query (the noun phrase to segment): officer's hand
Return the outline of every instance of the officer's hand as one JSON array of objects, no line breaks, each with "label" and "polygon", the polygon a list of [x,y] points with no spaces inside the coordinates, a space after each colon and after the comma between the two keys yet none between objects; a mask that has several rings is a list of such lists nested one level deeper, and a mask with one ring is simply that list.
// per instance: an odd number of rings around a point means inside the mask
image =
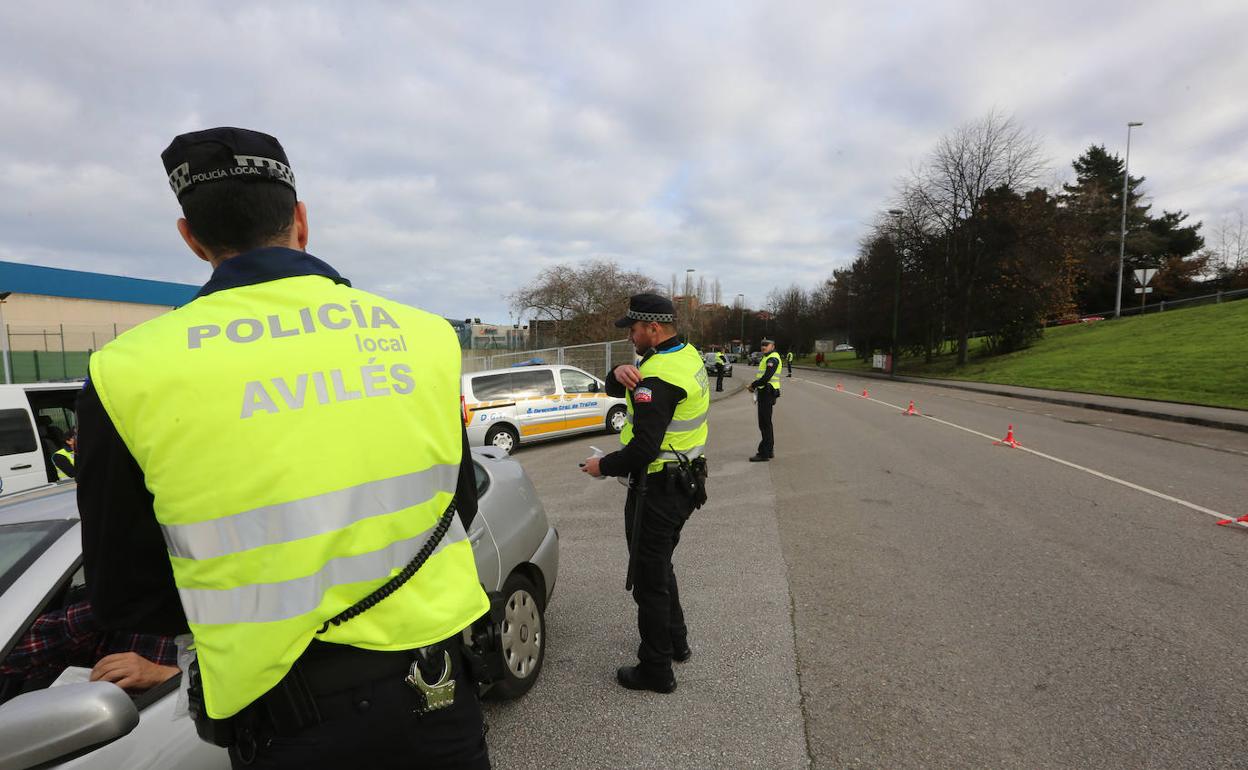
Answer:
[{"label": "officer's hand", "polygon": [[91,672],[89,681],[105,681],[112,682],[126,690],[146,690],[167,680],[178,672],[178,668],[160,665],[133,652],[125,652],[105,656],[99,660]]},{"label": "officer's hand", "polygon": [[625,364],[618,367],[614,370],[615,377],[617,381],[628,389],[632,390],[641,382],[642,378],[639,370],[636,366],[629,364]]},{"label": "officer's hand", "polygon": [[581,469],[586,473],[594,477],[599,477],[602,475],[599,468],[600,457],[591,457],[581,464]]},{"label": "officer's hand", "polygon": [[747,385],[747,391],[752,392],[754,392],[755,388],[755,386],[752,382],[751,384]]}]

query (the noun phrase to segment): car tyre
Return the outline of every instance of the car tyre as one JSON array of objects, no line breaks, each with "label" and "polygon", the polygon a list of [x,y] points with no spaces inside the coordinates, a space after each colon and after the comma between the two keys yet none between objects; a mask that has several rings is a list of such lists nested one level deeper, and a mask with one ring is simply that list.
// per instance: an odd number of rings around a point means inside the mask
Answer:
[{"label": "car tyre", "polygon": [[605,422],[607,431],[611,433],[620,433],[627,422],[627,410],[625,406],[621,405],[616,405],[611,408],[608,413]]},{"label": "car tyre", "polygon": [[513,454],[519,443],[519,435],[512,426],[502,423],[493,425],[487,432],[484,440],[486,446],[492,446],[504,450],[508,456]]},{"label": "car tyre", "polygon": [[519,572],[513,572],[505,582],[502,591],[504,598],[503,616],[499,636],[499,654],[502,659],[503,678],[488,691],[491,698],[509,700],[523,696],[534,684],[543,665],[546,639],[543,608],[538,591],[528,577]]}]

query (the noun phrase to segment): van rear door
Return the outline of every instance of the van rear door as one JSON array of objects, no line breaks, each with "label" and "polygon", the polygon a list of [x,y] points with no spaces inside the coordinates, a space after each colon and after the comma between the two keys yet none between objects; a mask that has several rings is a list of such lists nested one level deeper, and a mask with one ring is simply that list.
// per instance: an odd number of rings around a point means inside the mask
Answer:
[{"label": "van rear door", "polygon": [[3,481],[3,493],[8,494],[48,484],[45,461],[36,436],[34,423],[26,394],[19,387],[0,387],[0,477]]}]

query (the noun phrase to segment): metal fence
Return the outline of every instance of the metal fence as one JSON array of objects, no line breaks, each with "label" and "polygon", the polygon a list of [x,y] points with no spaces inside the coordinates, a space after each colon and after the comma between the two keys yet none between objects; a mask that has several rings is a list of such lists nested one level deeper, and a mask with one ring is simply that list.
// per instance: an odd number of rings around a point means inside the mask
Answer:
[{"label": "metal fence", "polygon": [[132,326],[126,325],[23,325],[5,324],[5,348],[8,352],[8,365],[12,383],[75,379],[86,376],[90,354]]},{"label": "metal fence", "polygon": [[[1125,303],[1121,309],[1121,316],[1127,316],[1138,315],[1210,304],[1218,304],[1243,299],[1248,299],[1248,288],[1228,291],[1219,291],[1215,293],[1185,298],[1169,300],[1162,300],[1148,304],[1138,305],[1129,305]],[[1085,313],[1080,315],[1080,319],[1097,318],[1103,318],[1108,319],[1114,317],[1114,309],[1093,313]],[[1049,326],[1059,325],[1064,319],[1053,319],[1045,323]]]},{"label": "metal fence", "polygon": [[578,367],[600,378],[617,365],[624,363],[631,363],[637,358],[632,344],[626,340],[525,351],[517,351],[491,354],[487,351],[464,351],[463,372],[473,372],[510,367],[527,364],[564,364]]}]

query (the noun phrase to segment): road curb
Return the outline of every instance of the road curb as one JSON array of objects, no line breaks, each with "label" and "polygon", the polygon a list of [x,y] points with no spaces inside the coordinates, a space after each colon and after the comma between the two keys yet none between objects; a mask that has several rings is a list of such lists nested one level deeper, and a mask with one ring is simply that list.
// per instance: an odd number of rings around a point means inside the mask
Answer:
[{"label": "road curb", "polygon": [[735,381],[723,391],[719,392],[712,390],[710,399],[711,403],[724,399],[744,390],[746,384],[744,379],[732,378],[727,378]]},{"label": "road curb", "polygon": [[[1140,406],[1125,406],[1103,403],[1077,398],[1075,393],[1056,391],[1059,395],[1046,395],[1030,393],[1021,393],[995,389],[990,386],[970,385],[955,381],[905,376],[893,377],[881,373],[816,367],[801,365],[793,368],[815,372],[839,374],[899,382],[908,382],[986,394],[1130,415],[1243,432],[1248,432],[1248,423],[1237,423],[1194,415],[1183,415]],[[1147,404],[1147,400],[1138,400]],[[1190,406],[1206,406],[1194,404]]]}]

